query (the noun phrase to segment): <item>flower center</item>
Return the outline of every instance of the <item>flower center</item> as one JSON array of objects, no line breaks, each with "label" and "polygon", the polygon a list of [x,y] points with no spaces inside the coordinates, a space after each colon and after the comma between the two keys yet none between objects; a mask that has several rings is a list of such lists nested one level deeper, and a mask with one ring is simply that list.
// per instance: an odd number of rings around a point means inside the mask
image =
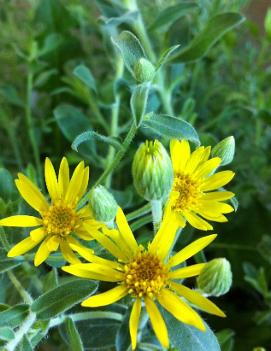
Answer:
[{"label": "flower center", "polygon": [[66,236],[70,234],[75,228],[79,218],[74,209],[69,207],[66,204],[56,203],[51,205],[49,209],[43,216],[43,224],[47,234],[51,235]]},{"label": "flower center", "polygon": [[178,197],[176,199],[173,207],[177,210],[183,210],[188,209],[196,205],[198,200],[201,195],[201,192],[199,188],[199,183],[191,178],[189,175],[179,173],[175,176],[173,190],[177,192],[178,192]]},{"label": "flower center", "polygon": [[163,287],[167,285],[168,277],[168,268],[161,262],[159,258],[152,254],[148,252],[141,251],[131,263],[125,265],[125,282],[128,289],[129,294],[140,298],[146,296],[153,298],[158,294]]}]

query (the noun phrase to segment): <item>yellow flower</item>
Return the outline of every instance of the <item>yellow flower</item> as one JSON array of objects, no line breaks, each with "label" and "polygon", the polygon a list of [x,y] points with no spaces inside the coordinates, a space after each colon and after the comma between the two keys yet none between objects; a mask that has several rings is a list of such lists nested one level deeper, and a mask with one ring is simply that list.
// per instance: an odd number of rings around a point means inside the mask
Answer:
[{"label": "yellow flower", "polygon": [[92,263],[82,263],[63,267],[63,270],[79,277],[110,282],[115,282],[118,286],[100,294],[92,296],[83,302],[81,306],[92,307],[105,306],[113,303],[128,295],[134,300],[129,323],[132,348],[136,349],[138,327],[142,303],[144,303],[150,318],[154,332],[162,345],[167,348],[169,344],[167,328],[162,316],[157,306],[157,302],[181,322],[189,324],[203,331],[205,330],[205,326],[200,316],[189,306],[188,301],[202,310],[218,316],[224,317],[225,315],[216,305],[196,291],[186,287],[177,281],[198,275],[204,267],[205,263],[196,264],[184,267],[178,266],[183,262],[198,252],[215,239],[215,234],[207,236],[195,241],[174,255],[170,259],[169,256],[178,225],[175,221],[163,221],[159,230],[147,250],[138,245],[121,209],[119,207],[116,218],[118,230],[105,230],[103,234],[97,232],[93,234],[94,238],[108,251],[114,256],[115,260],[110,260],[93,255],[88,249],[71,245],[83,258]]},{"label": "yellow flower", "polygon": [[55,251],[60,247],[61,252],[66,260],[71,263],[79,263],[80,261],[73,252],[70,246],[72,244],[80,245],[72,235],[76,233],[79,238],[86,240],[92,240],[91,233],[97,230],[101,225],[92,218],[88,205],[77,211],[78,202],[85,192],[88,184],[89,174],[89,168],[84,166],[84,161],[79,163],[70,180],[68,163],[65,157],[63,158],[60,165],[58,177],[49,158],[45,159],[45,181],[51,200],[50,204],[39,190],[27,177],[20,173],[15,181],[17,187],[21,195],[27,203],[39,213],[40,217],[25,215],[18,215],[5,218],[0,221],[0,225],[4,226],[19,227],[36,227],[30,231],[30,235],[12,248],[8,253],[8,257],[13,257],[21,255],[25,253],[41,243],[35,255],[34,263],[36,267],[48,258],[50,252]]},{"label": "yellow flower", "polygon": [[172,140],[170,144],[171,159],[173,164],[174,176],[173,186],[165,210],[165,216],[169,215],[173,216],[179,223],[179,227],[184,227],[187,220],[193,227],[202,230],[211,230],[214,228],[206,221],[226,222],[227,218],[223,215],[234,211],[233,207],[223,201],[227,200],[233,197],[234,193],[227,191],[217,190],[230,182],[234,176],[234,172],[227,170],[216,173],[214,173],[221,162],[220,157],[214,157],[209,159],[211,148],[201,146],[191,153],[189,143],[185,140],[180,141],[176,140]]}]

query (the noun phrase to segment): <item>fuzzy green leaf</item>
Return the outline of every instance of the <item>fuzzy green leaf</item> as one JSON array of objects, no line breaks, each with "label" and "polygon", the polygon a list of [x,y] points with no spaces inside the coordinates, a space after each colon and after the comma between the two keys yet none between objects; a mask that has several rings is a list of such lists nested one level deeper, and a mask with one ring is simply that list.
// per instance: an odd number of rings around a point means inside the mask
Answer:
[{"label": "fuzzy green leaf", "polygon": [[14,337],[14,333],[12,329],[8,327],[1,327],[0,330],[0,340],[8,341],[13,339]]},{"label": "fuzzy green leaf", "polygon": [[23,262],[13,260],[11,259],[5,259],[0,261],[0,273],[3,273],[7,271],[11,270],[16,267],[20,265]]},{"label": "fuzzy green leaf", "polygon": [[111,145],[118,150],[122,147],[118,140],[116,138],[112,137],[108,137],[100,134],[91,130],[84,132],[77,136],[74,140],[72,144],[72,149],[76,151],[78,151],[78,147],[83,143],[87,141],[95,139],[101,142]]},{"label": "fuzzy green leaf", "polygon": [[96,92],[96,83],[94,78],[89,68],[82,64],[78,66],[73,70],[73,74],[79,79],[90,89]]},{"label": "fuzzy green leaf", "polygon": [[146,58],[145,52],[138,39],[134,34],[129,31],[122,31],[118,36],[114,37],[111,38],[113,43],[117,48],[122,56],[125,65],[128,70],[133,74],[133,68],[138,60],[143,57]]},{"label": "fuzzy green leaf", "polygon": [[32,311],[37,313],[38,317],[41,319],[47,319],[57,315],[71,308],[80,302],[87,297],[91,295],[95,292],[97,288],[97,284],[90,281],[77,279],[61,285],[45,293],[36,299],[33,303],[31,307]]},{"label": "fuzzy green leaf", "polygon": [[165,320],[168,329],[171,347],[178,350],[193,351],[221,351],[220,347],[216,337],[207,324],[205,322],[206,331],[201,331],[196,328],[180,322],[175,319],[172,315],[165,311],[163,313]]},{"label": "fuzzy green leaf", "polygon": [[173,23],[179,19],[184,16],[192,10],[193,10],[199,7],[198,6],[196,2],[182,2],[175,5],[167,7],[158,14],[158,15],[152,23],[149,28],[149,30],[166,31]]},{"label": "fuzzy green leaf", "polygon": [[142,124],[142,126],[148,128],[152,131],[161,136],[164,136],[170,138],[182,139],[186,139],[198,145],[200,144],[199,138],[197,133],[193,126],[187,122],[179,118],[174,117],[167,115],[161,115],[149,114],[146,118]]},{"label": "fuzzy green leaf", "polygon": [[239,25],[244,21],[244,17],[238,13],[229,12],[225,13],[219,14],[211,18],[207,23],[204,29],[194,38],[190,44],[178,53],[176,55],[172,56],[171,61],[176,62],[185,62],[197,60],[206,54],[210,47],[214,45],[224,34],[235,27]]},{"label": "fuzzy green leaf", "polygon": [[79,333],[74,322],[71,318],[67,318],[65,321],[65,325],[66,331],[68,337],[68,341],[69,347],[71,351],[75,350],[78,351],[84,351],[84,349],[82,341]]},{"label": "fuzzy green leaf", "polygon": [[19,326],[25,318],[27,315],[29,310],[29,306],[25,304],[20,304],[9,308],[0,312],[0,327],[9,327],[13,328]]},{"label": "fuzzy green leaf", "polygon": [[123,320],[117,332],[116,337],[116,351],[126,351],[128,350],[131,343],[129,328],[129,321],[131,312],[131,308],[129,308],[126,312],[124,316]]},{"label": "fuzzy green leaf", "polygon": [[136,125],[136,126],[140,126],[146,110],[147,103],[149,91],[149,85],[147,84],[142,84],[136,86],[132,93],[130,104],[133,118]]}]

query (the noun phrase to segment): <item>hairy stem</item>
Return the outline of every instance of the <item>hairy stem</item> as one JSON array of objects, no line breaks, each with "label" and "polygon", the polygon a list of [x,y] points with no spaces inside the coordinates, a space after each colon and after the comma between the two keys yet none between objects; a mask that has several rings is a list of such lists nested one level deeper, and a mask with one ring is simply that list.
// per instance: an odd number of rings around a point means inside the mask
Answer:
[{"label": "hairy stem", "polygon": [[40,159],[39,151],[35,135],[35,133],[32,115],[31,105],[31,101],[33,85],[33,73],[31,67],[28,68],[27,78],[26,95],[25,114],[29,137],[33,152],[34,156],[34,158],[38,173],[40,179],[42,179],[42,169]]},{"label": "hairy stem", "polygon": [[154,234],[156,234],[160,226],[161,221],[162,217],[162,204],[161,200],[152,200],[151,202],[151,206],[152,214],[153,224]]}]

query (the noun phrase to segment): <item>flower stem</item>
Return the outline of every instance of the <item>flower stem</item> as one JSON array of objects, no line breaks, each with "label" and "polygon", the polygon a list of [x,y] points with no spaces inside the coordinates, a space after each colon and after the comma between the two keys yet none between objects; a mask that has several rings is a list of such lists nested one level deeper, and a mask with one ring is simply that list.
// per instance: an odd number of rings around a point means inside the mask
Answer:
[{"label": "flower stem", "polygon": [[152,200],[151,203],[152,216],[153,220],[154,234],[156,234],[160,226],[161,221],[162,217],[162,204],[161,200]]},{"label": "flower stem", "polygon": [[26,95],[25,114],[26,120],[30,141],[34,156],[34,158],[38,173],[40,179],[42,179],[42,167],[41,167],[39,151],[36,139],[33,121],[31,107],[31,101],[33,85],[33,73],[31,67],[28,68],[27,79]]},{"label": "flower stem", "polygon": [[31,296],[24,288],[14,274],[10,271],[7,272],[9,278],[18,292],[21,296],[24,301],[29,304],[32,304],[33,300]]},{"label": "flower stem", "polygon": [[4,348],[5,351],[14,351],[19,343],[28,332],[29,331],[36,320],[36,314],[32,312],[30,312],[26,319],[24,321],[16,332],[14,338],[7,343]]},{"label": "flower stem", "polygon": [[[107,177],[117,166],[126,153],[129,146],[132,141],[136,135],[137,129],[136,125],[133,123],[125,138],[123,142],[122,148],[118,151],[113,160],[111,164],[109,164],[105,170],[95,183],[94,186],[95,187],[99,185],[103,182],[104,182]],[[88,200],[90,189],[85,195],[80,202],[79,207],[84,205]]]},{"label": "flower stem", "polygon": [[[36,314],[30,311],[28,315],[24,321],[21,325],[16,331],[13,339],[8,342],[5,346],[4,349],[6,351],[14,351],[19,343],[28,332],[29,331],[36,320]],[[26,303],[31,304],[32,304],[33,300],[29,293],[27,292],[12,272],[8,271],[7,273],[9,278],[18,292]]]},{"label": "flower stem", "polygon": [[142,216],[149,213],[151,209],[151,207],[150,203],[148,203],[138,209],[133,211],[126,215],[127,220],[130,221]]}]

